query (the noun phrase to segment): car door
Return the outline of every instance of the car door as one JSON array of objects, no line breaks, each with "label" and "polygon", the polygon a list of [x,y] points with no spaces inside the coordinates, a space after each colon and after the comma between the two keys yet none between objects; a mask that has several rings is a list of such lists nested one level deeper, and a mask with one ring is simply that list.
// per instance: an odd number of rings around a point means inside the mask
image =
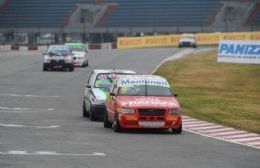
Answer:
[{"label": "car door", "polygon": [[115,83],[111,88],[107,99],[107,108],[108,116],[110,121],[114,122],[115,109],[116,101],[117,92],[118,88],[116,82]]},{"label": "car door", "polygon": [[92,72],[86,84],[85,90],[84,93],[84,98],[87,112],[88,111],[89,111],[91,107],[91,100],[90,100],[93,95],[92,94],[92,90],[94,81],[96,74],[97,73]]}]

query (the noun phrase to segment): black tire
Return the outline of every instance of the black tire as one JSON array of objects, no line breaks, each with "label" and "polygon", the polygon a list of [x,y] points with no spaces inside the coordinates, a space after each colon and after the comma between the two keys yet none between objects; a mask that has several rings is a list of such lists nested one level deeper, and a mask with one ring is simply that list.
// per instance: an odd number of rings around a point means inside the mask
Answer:
[{"label": "black tire", "polygon": [[179,44],[178,48],[182,48],[182,45]]},{"label": "black tire", "polygon": [[88,61],[85,63],[85,67],[88,67],[89,64]]},{"label": "black tire", "polygon": [[48,67],[45,65],[43,65],[43,71],[48,71]]},{"label": "black tire", "polygon": [[82,110],[83,114],[83,118],[88,118],[89,116],[89,114],[86,109],[85,101],[83,101],[83,105]]},{"label": "black tire", "polygon": [[114,132],[121,132],[121,130],[118,118],[119,117],[115,116],[115,123],[113,125]]},{"label": "black tire", "polygon": [[172,134],[181,134],[182,132],[182,125],[180,125],[180,127],[176,129],[172,128]]},{"label": "black tire", "polygon": [[96,121],[97,118],[96,117],[94,113],[93,112],[93,107],[91,107],[89,113],[89,117],[91,121]]},{"label": "black tire", "polygon": [[193,45],[193,48],[197,48],[197,45]]},{"label": "black tire", "polygon": [[105,112],[104,121],[104,128],[111,128],[112,126],[112,125],[109,120],[108,118],[108,114],[106,113]]},{"label": "black tire", "polygon": [[74,67],[72,65],[69,69],[70,71],[74,71]]}]

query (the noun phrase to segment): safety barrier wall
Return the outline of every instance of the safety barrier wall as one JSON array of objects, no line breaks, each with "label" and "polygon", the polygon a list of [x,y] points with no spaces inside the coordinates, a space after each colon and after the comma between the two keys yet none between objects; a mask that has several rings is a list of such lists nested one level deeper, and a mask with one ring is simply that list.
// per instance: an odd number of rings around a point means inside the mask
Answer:
[{"label": "safety barrier wall", "polygon": [[0,45],[0,51],[11,51],[11,45]]},{"label": "safety barrier wall", "polygon": [[[3,51],[32,51],[47,52],[48,47],[47,45],[31,46],[27,46],[11,45],[0,45],[0,52]],[[118,48],[116,43],[100,43],[102,44],[96,43],[91,43],[89,44],[85,44],[86,49],[91,50],[100,50],[98,49],[105,50],[109,50]]]},{"label": "safety barrier wall", "polygon": [[[181,35],[174,34],[172,35],[152,36],[136,37],[121,37],[117,39],[117,48],[120,49],[135,48],[156,47],[179,46],[178,45],[179,39]],[[195,34],[197,42],[197,45],[218,45],[220,40],[244,40],[244,41],[248,40],[259,41],[260,39],[260,32],[235,32],[233,33],[201,33]]]}]

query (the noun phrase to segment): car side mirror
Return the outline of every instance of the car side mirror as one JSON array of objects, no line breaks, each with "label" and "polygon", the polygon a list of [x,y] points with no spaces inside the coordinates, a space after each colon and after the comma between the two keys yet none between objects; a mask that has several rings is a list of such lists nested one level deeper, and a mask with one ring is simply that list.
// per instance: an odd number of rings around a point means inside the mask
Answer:
[{"label": "car side mirror", "polygon": [[84,85],[87,87],[85,88],[90,88],[92,87],[88,84]]},{"label": "car side mirror", "polygon": [[110,96],[115,96],[115,94],[114,93],[110,93]]}]

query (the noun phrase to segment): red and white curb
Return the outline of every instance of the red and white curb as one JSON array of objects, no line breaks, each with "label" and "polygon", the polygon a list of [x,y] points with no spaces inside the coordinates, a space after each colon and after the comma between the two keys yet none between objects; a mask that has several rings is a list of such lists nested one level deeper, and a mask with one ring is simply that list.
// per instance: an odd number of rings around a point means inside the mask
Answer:
[{"label": "red and white curb", "polygon": [[201,135],[207,137],[209,137],[217,139],[234,143],[251,147],[255,148],[260,149],[260,135],[255,133],[250,133],[246,131],[243,131],[239,130],[229,127],[219,125],[203,121],[186,116],[183,116],[183,129],[186,131]]}]

